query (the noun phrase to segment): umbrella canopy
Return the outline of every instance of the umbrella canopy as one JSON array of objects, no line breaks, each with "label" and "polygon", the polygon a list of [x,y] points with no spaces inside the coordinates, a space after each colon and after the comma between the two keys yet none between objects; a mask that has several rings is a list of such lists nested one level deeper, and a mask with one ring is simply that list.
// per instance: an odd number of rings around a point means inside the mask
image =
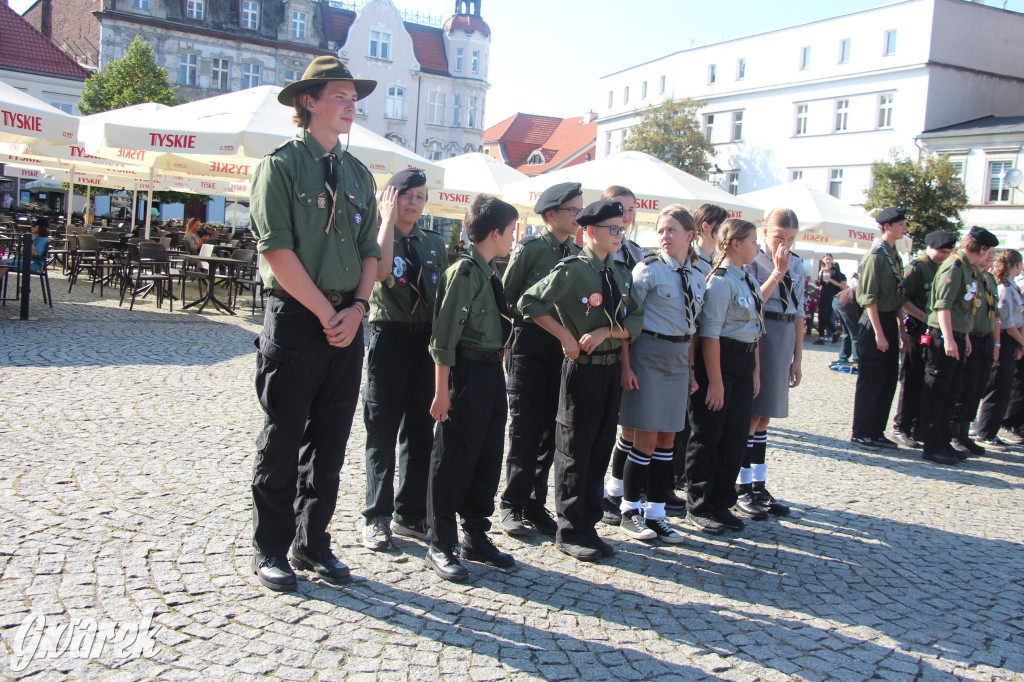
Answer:
[{"label": "umbrella canopy", "polygon": [[525,179],[526,175],[483,153],[470,153],[437,162],[444,170],[444,187],[439,191],[430,191],[425,211],[429,215],[461,219],[472,202],[481,194],[502,195],[503,188],[510,183]]},{"label": "umbrella canopy", "polygon": [[5,83],[0,80],[0,141],[12,143],[34,143],[42,140],[65,143],[75,140],[78,132],[78,118],[57,109]]}]

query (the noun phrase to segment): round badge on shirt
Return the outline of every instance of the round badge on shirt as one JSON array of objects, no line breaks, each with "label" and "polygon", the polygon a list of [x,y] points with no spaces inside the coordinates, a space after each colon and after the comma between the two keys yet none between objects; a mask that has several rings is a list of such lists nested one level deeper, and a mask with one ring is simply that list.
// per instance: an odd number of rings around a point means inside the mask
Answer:
[{"label": "round badge on shirt", "polygon": [[588,299],[589,305],[596,307],[602,305],[603,301],[603,296],[599,293],[595,292],[590,295]]}]

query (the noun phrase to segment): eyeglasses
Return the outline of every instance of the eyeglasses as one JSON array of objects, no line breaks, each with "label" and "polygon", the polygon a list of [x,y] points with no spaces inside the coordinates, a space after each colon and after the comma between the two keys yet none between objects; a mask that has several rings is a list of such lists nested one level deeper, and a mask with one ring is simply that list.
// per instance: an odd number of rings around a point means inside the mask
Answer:
[{"label": "eyeglasses", "polygon": [[608,225],[594,224],[590,227],[597,227],[604,228],[608,229],[611,236],[618,236],[624,233],[626,228],[621,226],[613,225]]},{"label": "eyeglasses", "polygon": [[580,214],[583,209],[574,207],[570,208],[566,208],[560,207],[550,210],[559,211],[564,211],[568,212],[570,216],[574,218]]}]

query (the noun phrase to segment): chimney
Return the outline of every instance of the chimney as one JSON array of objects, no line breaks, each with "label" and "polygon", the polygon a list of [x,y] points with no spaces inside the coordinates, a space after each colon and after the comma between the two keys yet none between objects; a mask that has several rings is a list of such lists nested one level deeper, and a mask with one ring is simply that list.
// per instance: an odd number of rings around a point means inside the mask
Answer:
[{"label": "chimney", "polygon": [[581,124],[588,124],[593,122],[597,120],[597,113],[591,110],[583,114]]},{"label": "chimney", "polygon": [[52,39],[52,0],[41,0],[40,5],[40,24],[39,29],[43,36],[49,39]]}]

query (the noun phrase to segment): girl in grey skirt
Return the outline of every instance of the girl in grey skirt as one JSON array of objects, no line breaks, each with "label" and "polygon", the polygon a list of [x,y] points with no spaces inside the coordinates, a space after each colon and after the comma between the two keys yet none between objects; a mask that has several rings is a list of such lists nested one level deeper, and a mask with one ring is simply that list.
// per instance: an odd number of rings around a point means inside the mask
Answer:
[{"label": "girl in grey skirt", "polygon": [[787,515],[790,508],[776,500],[765,488],[766,472],[767,427],[771,418],[784,418],[788,416],[788,390],[800,384],[805,315],[803,307],[805,274],[801,259],[791,251],[798,231],[798,218],[791,209],[779,208],[770,212],[764,219],[762,247],[751,264],[744,267],[760,287],[764,302],[764,334],[759,341],[761,389],[754,402],[745,459],[736,482],[738,498],[735,508],[752,519],[765,519],[768,514]]},{"label": "girl in grey skirt", "polygon": [[[664,209],[659,216],[656,229],[661,250],[638,263],[633,270],[634,294],[644,301],[644,321],[641,336],[631,345],[623,344],[622,371],[624,392],[621,399],[619,420],[623,439],[632,443],[623,472],[622,518],[620,527],[627,536],[643,540],[659,539],[672,544],[682,542],[682,536],[667,523],[665,511],[666,482],[673,476],[673,451],[675,436],[685,425],[687,397],[696,387],[692,371],[692,349],[690,341],[695,332],[705,288],[705,278],[692,267],[697,257],[692,245],[696,229],[693,219],[683,206],[676,204]],[[646,493],[646,503],[641,504],[641,496]]]}]

